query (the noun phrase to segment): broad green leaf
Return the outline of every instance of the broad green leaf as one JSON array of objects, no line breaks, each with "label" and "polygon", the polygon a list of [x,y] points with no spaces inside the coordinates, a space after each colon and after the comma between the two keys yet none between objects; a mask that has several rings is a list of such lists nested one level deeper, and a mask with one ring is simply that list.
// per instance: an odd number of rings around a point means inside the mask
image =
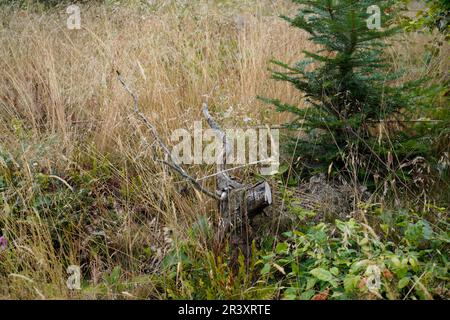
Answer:
[{"label": "broad green leaf", "polygon": [[323,281],[327,281],[327,282],[331,281],[333,277],[332,275],[329,271],[322,268],[316,268],[310,271],[310,273],[318,279]]},{"label": "broad green leaf", "polygon": [[270,269],[270,264],[268,263],[266,263],[262,269],[261,272],[262,275],[264,275],[268,273],[269,273],[269,272],[271,268]]},{"label": "broad green leaf", "polygon": [[288,244],[283,242],[284,243],[278,243],[276,247],[276,253],[280,254],[282,253],[286,253],[288,249]]},{"label": "broad green leaf", "polygon": [[398,284],[398,288],[401,289],[405,287],[409,284],[410,280],[410,278],[409,277],[405,277],[401,279],[400,280]]},{"label": "broad green leaf", "polygon": [[391,258],[391,260],[394,265],[394,266],[399,267],[400,267],[401,263],[398,257],[395,256]]},{"label": "broad green leaf", "polygon": [[344,278],[343,282],[345,291],[348,292],[355,290],[361,278],[359,275],[348,275]]},{"label": "broad green leaf", "polygon": [[293,287],[289,287],[291,288],[287,288],[284,293],[284,299],[288,300],[292,300],[296,299],[297,295],[297,293],[298,289]]},{"label": "broad green leaf", "polygon": [[312,289],[317,282],[317,279],[313,277],[309,277],[311,278],[308,278],[306,287],[305,289],[307,290]]},{"label": "broad green leaf", "polygon": [[331,273],[336,276],[339,274],[339,269],[336,267],[332,267],[330,270]]},{"label": "broad green leaf", "polygon": [[314,290],[308,290],[304,292],[300,295],[300,300],[309,300],[314,296],[315,292]]}]

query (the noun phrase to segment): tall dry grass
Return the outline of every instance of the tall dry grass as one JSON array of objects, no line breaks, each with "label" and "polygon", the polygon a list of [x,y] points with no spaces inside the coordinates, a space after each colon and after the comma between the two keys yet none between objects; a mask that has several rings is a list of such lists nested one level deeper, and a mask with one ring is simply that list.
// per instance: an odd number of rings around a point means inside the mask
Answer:
[{"label": "tall dry grass", "polygon": [[[245,117],[251,118],[253,124],[279,123],[284,120],[255,98],[258,94],[299,102],[299,94],[287,85],[270,81],[269,60],[273,58],[294,62],[308,45],[305,35],[291,29],[277,16],[290,9],[288,4],[265,1],[234,2],[200,1],[185,5],[173,1],[162,6],[145,9],[139,7],[81,6],[81,30],[67,30],[65,7],[44,12],[2,9],[0,33],[0,146],[20,163],[27,182],[15,191],[25,202],[30,201],[36,179],[31,166],[35,165],[43,172],[67,180],[65,172],[74,167],[84,170],[79,154],[107,162],[118,182],[133,190],[134,201],[122,201],[115,209],[120,217],[119,221],[106,221],[121,224],[116,228],[104,228],[114,256],[103,260],[92,256],[84,262],[79,253],[89,251],[89,245],[68,233],[63,234],[70,246],[61,252],[53,246],[50,235],[52,226],[42,222],[30,202],[23,221],[13,221],[9,212],[2,212],[3,223],[14,243],[14,253],[2,261],[0,296],[26,298],[71,297],[65,285],[67,264],[87,264],[93,283],[101,281],[102,273],[109,272],[118,256],[130,261],[129,272],[142,273],[142,263],[133,264],[136,247],[150,244],[161,254],[170,243],[167,239],[168,230],[182,234],[190,224],[201,216],[212,216],[216,210],[213,203],[200,194],[192,192],[183,197],[184,183],[153,159],[150,136],[132,114],[132,101],[117,80],[115,71],[119,70],[139,97],[140,108],[156,126],[162,137],[167,140],[175,128],[191,129],[194,120],[201,120],[200,104],[206,100],[225,126],[239,126]],[[202,176],[212,172],[213,168],[201,167],[189,168],[193,175]],[[133,188],[131,176],[139,176],[140,188]],[[80,225],[74,232],[89,237],[89,232]],[[82,297],[97,297],[96,293],[85,293]],[[144,217],[138,215],[141,209],[145,211]],[[231,111],[231,117],[220,116]]]},{"label": "tall dry grass", "polygon": [[139,96],[142,109],[151,119],[161,124],[160,128],[165,134],[174,128],[189,126],[193,119],[200,119],[199,106],[206,98],[215,110],[226,110],[233,106],[236,115],[247,115],[258,121],[267,121],[264,114],[266,107],[255,99],[257,94],[285,97],[292,101],[297,98],[295,91],[284,85],[268,81],[268,59],[275,57],[292,62],[306,46],[306,38],[288,27],[276,15],[287,8],[269,6],[269,2],[260,2],[253,10],[257,14],[222,9],[218,6],[197,3],[184,8],[174,5],[154,11],[145,12],[130,8],[82,7],[82,30],[67,30],[65,22],[67,15],[63,12],[36,14],[24,12],[3,12],[1,38],[1,88],[2,116],[22,118],[37,134],[58,134],[66,148],[70,148],[75,138],[90,132],[99,147],[106,148],[123,135],[123,120],[129,113],[130,100],[117,81],[114,70],[120,70]]}]

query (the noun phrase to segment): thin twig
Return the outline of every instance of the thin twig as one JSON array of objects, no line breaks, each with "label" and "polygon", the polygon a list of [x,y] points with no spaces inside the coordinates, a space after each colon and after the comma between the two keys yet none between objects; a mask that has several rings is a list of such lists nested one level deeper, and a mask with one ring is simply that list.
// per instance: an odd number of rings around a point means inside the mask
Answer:
[{"label": "thin twig", "polygon": [[217,200],[221,199],[217,195],[208,190],[204,189],[199,185],[197,181],[199,181],[188,175],[182,170],[180,170],[180,167],[172,164],[164,160],[158,160],[160,161],[169,167],[176,171],[185,179],[192,183],[194,187],[195,188],[199,191],[200,191],[206,194],[211,197],[215,198]]},{"label": "thin twig", "polygon": [[74,192],[74,188],[66,181],[60,177],[55,175],[48,175],[48,178],[53,178],[61,182],[68,188],[73,192]]},{"label": "thin twig", "polygon": [[242,165],[226,169],[222,171],[217,172],[217,173],[205,176],[196,180],[197,181],[201,181],[210,178],[214,177],[220,174],[236,170],[250,166],[262,163],[272,162],[273,161],[271,158],[267,158],[262,160],[251,162],[247,164]]}]

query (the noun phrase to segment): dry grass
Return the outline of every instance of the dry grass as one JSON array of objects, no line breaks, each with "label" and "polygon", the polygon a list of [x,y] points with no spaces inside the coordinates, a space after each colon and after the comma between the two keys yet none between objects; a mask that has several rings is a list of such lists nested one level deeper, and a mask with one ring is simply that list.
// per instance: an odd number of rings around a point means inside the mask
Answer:
[{"label": "dry grass", "polygon": [[290,29],[275,15],[284,8],[259,8],[259,14],[232,12],[211,5],[208,10],[200,5],[193,5],[184,11],[175,5],[153,12],[142,12],[129,8],[116,9],[100,7],[82,9],[82,30],[68,30],[65,25],[65,14],[32,14],[24,12],[4,13],[1,40],[2,105],[4,109],[3,116],[20,117],[38,134],[57,134],[63,141],[62,147],[69,148],[78,136],[90,133],[97,146],[104,150],[124,134],[123,120],[129,113],[129,98],[119,85],[115,76],[115,69],[121,70],[139,95],[143,110],[156,122],[166,122],[159,128],[167,133],[176,128],[190,125],[193,119],[200,119],[199,105],[206,98],[217,111],[234,107],[237,115],[244,114],[265,122],[263,105],[254,98],[258,93],[296,99],[296,93],[287,86],[268,81],[268,61],[272,56],[292,61],[305,46],[298,33]]},{"label": "dry grass", "polygon": [[[150,136],[131,112],[132,101],[117,80],[115,71],[119,70],[139,97],[140,107],[167,141],[174,128],[192,129],[193,121],[201,119],[200,103],[207,101],[225,127],[242,126],[244,117],[250,117],[253,124],[283,124],[288,116],[272,112],[271,108],[256,99],[257,94],[301,104],[299,93],[288,85],[270,80],[269,59],[274,58],[287,62],[299,61],[303,49],[314,50],[304,34],[288,26],[277,15],[292,12],[290,1],[251,0],[247,1],[204,1],[183,5],[168,1],[166,5],[144,10],[140,7],[81,6],[82,30],[67,30],[65,8],[43,12],[1,10],[0,29],[0,151],[10,155],[19,166],[18,170],[23,180],[13,191],[0,193],[0,225],[7,231],[13,250],[0,256],[0,298],[36,298],[161,297],[151,273],[158,269],[161,256],[173,242],[173,237],[185,237],[187,228],[201,216],[213,217],[215,210],[214,203],[198,193],[185,190],[183,182],[154,159]],[[91,206],[93,210],[85,213],[92,222],[89,226],[78,225],[59,234],[67,247],[57,249],[52,242],[52,225],[44,221],[30,200],[41,190],[35,188],[37,171],[58,176],[73,184],[66,172],[91,173],[93,162],[102,165],[110,172],[110,178],[100,183],[95,176],[90,183],[94,185],[92,198],[112,202],[111,207]],[[73,294],[66,287],[66,267],[70,264],[80,265],[89,272],[92,289]],[[125,278],[134,283],[131,290],[117,294],[107,286],[105,291],[97,287],[118,263],[122,268]],[[20,220],[13,220],[11,212],[16,204],[8,200],[20,198],[25,208]],[[188,171],[199,177],[210,174],[214,168],[203,166],[191,166]],[[90,247],[106,246],[107,255],[101,256]],[[154,254],[149,258],[140,257],[142,248],[150,248]],[[219,117],[231,110],[231,117]],[[100,240],[96,235],[99,231],[104,233]]]},{"label": "dry grass", "polygon": [[[65,177],[65,172],[74,168],[85,169],[77,157],[81,154],[105,161],[119,183],[133,190],[131,175],[140,177],[141,185],[133,194],[134,199],[117,204],[120,226],[109,231],[106,236],[115,256],[102,261],[93,256],[86,260],[94,283],[101,281],[102,273],[110,271],[119,254],[131,261],[136,247],[147,245],[162,250],[167,246],[162,229],[163,224],[173,231],[182,231],[200,216],[211,216],[215,210],[210,201],[198,193],[181,197],[183,183],[152,159],[153,155],[147,144],[152,142],[148,134],[131,114],[131,99],[117,81],[115,70],[120,70],[138,96],[141,108],[166,139],[175,128],[191,129],[194,120],[201,120],[200,105],[206,99],[214,112],[232,111],[232,117],[220,120],[227,126],[238,126],[244,117],[251,117],[255,124],[283,122],[281,116],[268,111],[268,107],[255,98],[259,94],[298,102],[298,93],[287,85],[269,81],[268,62],[272,57],[293,62],[308,45],[305,36],[289,28],[277,15],[289,9],[284,3],[274,5],[269,1],[250,1],[245,5],[234,3],[200,1],[188,6],[171,4],[150,10],[128,7],[90,6],[81,9],[82,30],[67,30],[65,22],[67,17],[63,8],[45,13],[7,10],[1,11],[0,48],[0,144],[22,165],[21,170],[27,178],[21,188],[16,190],[28,205],[23,222],[11,221],[5,211],[2,219],[11,239],[16,239],[14,245],[15,254],[2,262],[0,296],[26,298],[67,297],[65,265],[85,263],[78,253],[89,251],[88,244],[74,238],[71,247],[59,252],[51,243],[51,226],[41,221],[29,202],[34,191],[35,176],[28,164],[33,163],[43,172]],[[194,175],[201,176],[210,172],[210,167],[189,168]],[[130,265],[128,270],[142,272],[140,263]],[[81,226],[73,232],[89,236],[89,232]],[[91,294],[82,293],[84,297],[97,297],[95,292]],[[145,211],[145,217],[139,216],[139,211]],[[105,197],[109,190],[98,197]],[[62,234],[69,238],[74,235]]]}]

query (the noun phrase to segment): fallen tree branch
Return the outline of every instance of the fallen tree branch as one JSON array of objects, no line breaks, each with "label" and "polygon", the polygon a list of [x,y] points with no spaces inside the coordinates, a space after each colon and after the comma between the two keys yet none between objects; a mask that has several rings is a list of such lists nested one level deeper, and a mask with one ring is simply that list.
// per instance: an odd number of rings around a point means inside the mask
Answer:
[{"label": "fallen tree branch", "polygon": [[223,145],[218,155],[217,162],[217,179],[218,189],[224,191],[230,188],[238,189],[243,187],[243,185],[232,179],[228,174],[226,168],[227,157],[231,151],[230,143],[228,141],[225,133],[220,127],[210,114],[208,109],[208,105],[204,102],[202,109],[204,115],[210,127],[213,129],[220,141],[222,141]]},{"label": "fallen tree branch", "polygon": [[159,136],[156,129],[143,113],[139,111],[138,102],[138,98],[123,80],[121,76],[119,71],[115,71],[117,72],[118,79],[123,86],[126,90],[132,97],[134,102],[134,112],[142,121],[147,127],[166,155],[167,155],[171,162],[163,160],[162,162],[177,172],[186,180],[192,184],[194,188],[203,193],[217,200],[220,200],[219,196],[212,192],[204,188],[198,183],[196,179],[192,177],[180,166],[177,163],[169,149]]}]

